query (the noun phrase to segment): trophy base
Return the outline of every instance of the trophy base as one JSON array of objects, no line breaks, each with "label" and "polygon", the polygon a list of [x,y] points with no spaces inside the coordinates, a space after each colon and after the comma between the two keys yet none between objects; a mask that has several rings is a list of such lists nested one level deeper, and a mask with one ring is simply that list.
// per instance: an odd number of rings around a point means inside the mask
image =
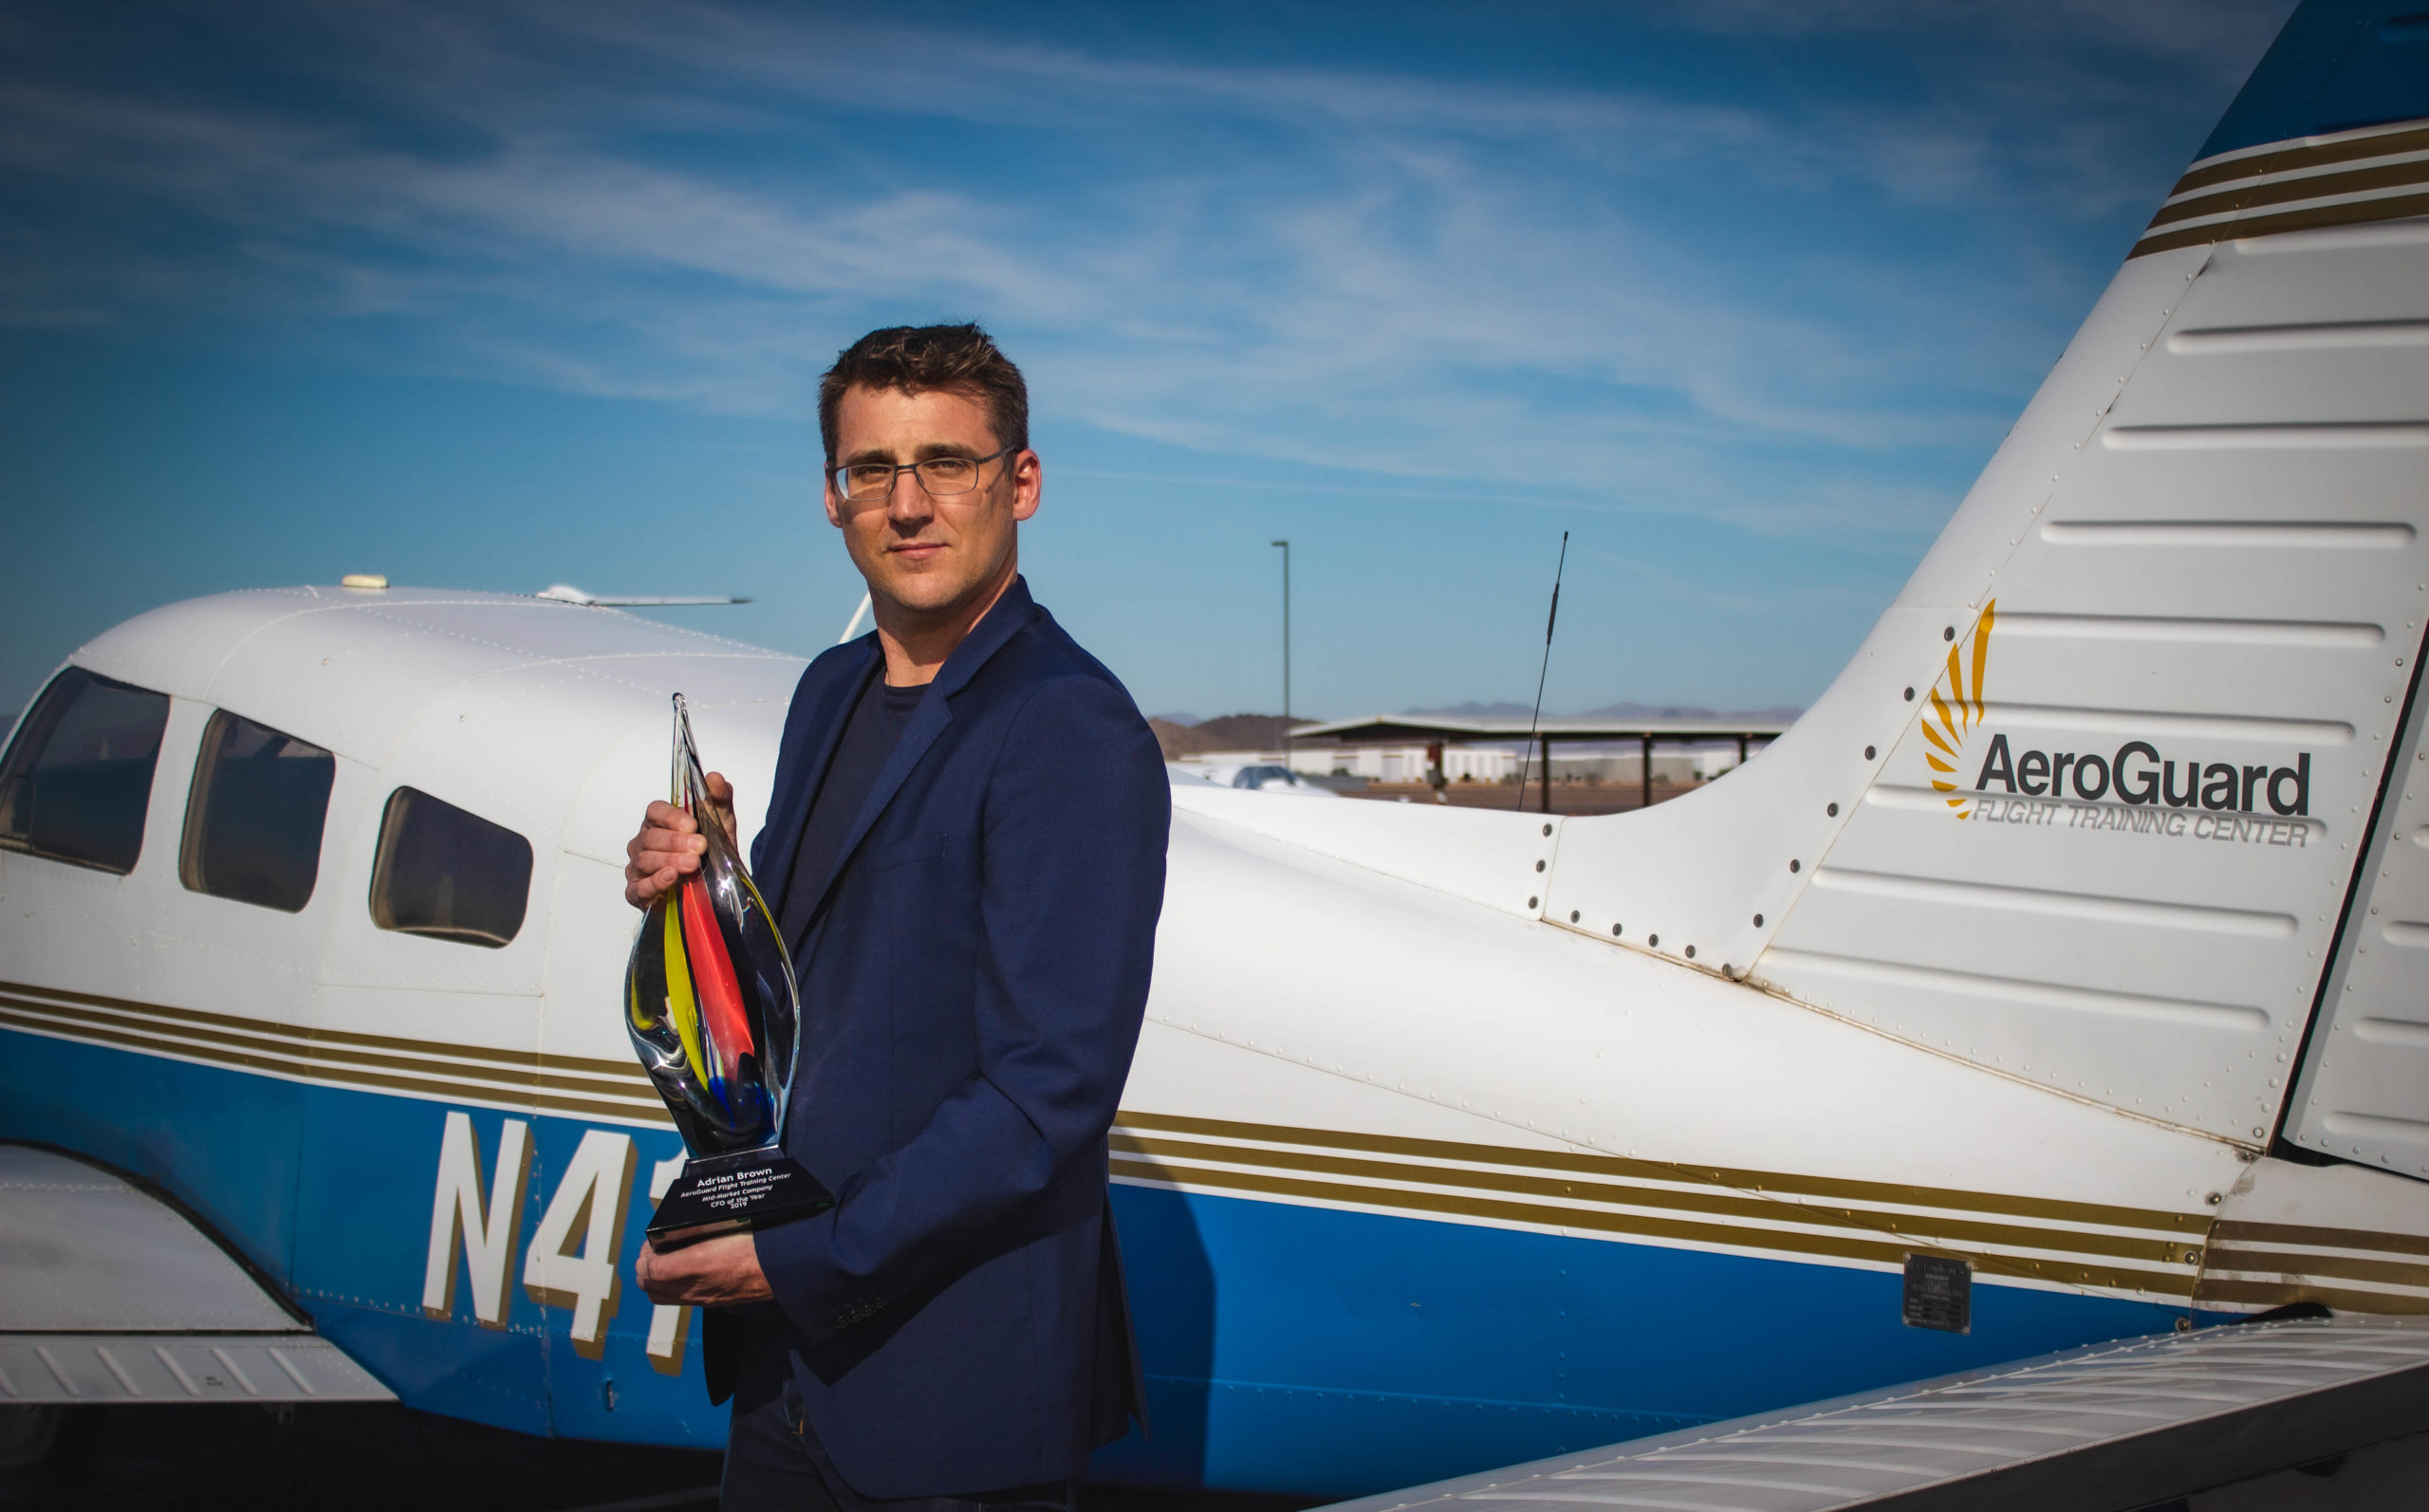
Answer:
[{"label": "trophy base", "polygon": [[673,1239],[680,1243],[722,1232],[738,1231],[814,1215],[833,1206],[833,1195],[779,1147],[690,1159],[658,1204],[645,1232],[653,1242]]}]

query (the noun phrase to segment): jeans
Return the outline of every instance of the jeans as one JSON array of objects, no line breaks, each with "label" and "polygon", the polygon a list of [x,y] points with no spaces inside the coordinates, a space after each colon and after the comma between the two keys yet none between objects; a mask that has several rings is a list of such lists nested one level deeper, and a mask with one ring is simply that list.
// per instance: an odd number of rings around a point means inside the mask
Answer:
[{"label": "jeans", "polygon": [[720,1492],[720,1512],[1073,1512],[1075,1485],[1066,1482],[956,1496],[888,1500],[866,1497],[852,1489],[837,1471],[807,1419],[795,1385],[788,1378],[774,1392],[740,1394],[735,1400]]}]

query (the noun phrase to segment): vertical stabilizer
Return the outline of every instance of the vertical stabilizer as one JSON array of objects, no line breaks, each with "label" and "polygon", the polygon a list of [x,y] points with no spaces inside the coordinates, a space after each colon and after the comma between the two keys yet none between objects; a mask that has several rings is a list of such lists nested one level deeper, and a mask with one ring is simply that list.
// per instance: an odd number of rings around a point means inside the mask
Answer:
[{"label": "vertical stabilizer", "polygon": [[[1854,663],[1798,727],[1741,774],[1655,811],[1565,825],[1546,917],[1761,983],[1897,1037],[2131,1114],[2251,1145],[2274,1133],[2371,837],[2415,683],[2429,581],[2429,27],[2352,5],[2300,10],[2205,151],[2171,194],[2007,441]],[[2429,1084],[2429,1023],[2397,1034]],[[2421,1109],[2417,1152],[2429,1158],[2429,1108]]]}]

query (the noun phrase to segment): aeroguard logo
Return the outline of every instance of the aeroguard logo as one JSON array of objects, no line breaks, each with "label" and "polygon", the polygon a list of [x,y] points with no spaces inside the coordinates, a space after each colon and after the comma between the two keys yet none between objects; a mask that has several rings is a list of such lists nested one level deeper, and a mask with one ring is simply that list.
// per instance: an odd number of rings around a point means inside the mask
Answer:
[{"label": "aeroguard logo", "polygon": [[[1988,711],[1982,693],[1990,639],[1995,614],[1995,599],[1987,602],[1971,635],[1951,648],[1942,676],[1931,691],[1929,708],[1923,718],[1922,730],[1929,747],[1924,755],[1934,774],[1932,787],[1950,796],[1945,800],[1959,818],[1972,817],[1974,795],[1960,792],[1957,780],[1967,736],[1982,723]],[[2004,745],[2003,735],[1994,744]]]},{"label": "aeroguard logo", "polygon": [[2067,751],[2017,747],[2004,731],[1981,739],[1988,711],[1985,688],[1996,600],[1986,604],[1971,635],[1952,646],[1921,723],[1932,784],[1958,819],[2303,847],[2318,822],[2308,819],[2311,752],[2296,752],[2290,765],[2203,761],[2199,753],[2161,749],[2150,740],[2129,739],[2111,751]]}]

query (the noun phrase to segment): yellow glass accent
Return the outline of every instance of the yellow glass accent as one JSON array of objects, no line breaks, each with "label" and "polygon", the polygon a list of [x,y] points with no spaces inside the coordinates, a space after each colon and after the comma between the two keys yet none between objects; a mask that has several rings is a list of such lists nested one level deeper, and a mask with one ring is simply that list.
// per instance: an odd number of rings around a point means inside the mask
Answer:
[{"label": "yellow glass accent", "polygon": [[699,1086],[708,1086],[707,1063],[702,1051],[698,1008],[694,996],[689,963],[684,949],[680,922],[672,894],[660,901],[664,923],[663,949],[669,1009],[684,1050],[687,1067]]}]

